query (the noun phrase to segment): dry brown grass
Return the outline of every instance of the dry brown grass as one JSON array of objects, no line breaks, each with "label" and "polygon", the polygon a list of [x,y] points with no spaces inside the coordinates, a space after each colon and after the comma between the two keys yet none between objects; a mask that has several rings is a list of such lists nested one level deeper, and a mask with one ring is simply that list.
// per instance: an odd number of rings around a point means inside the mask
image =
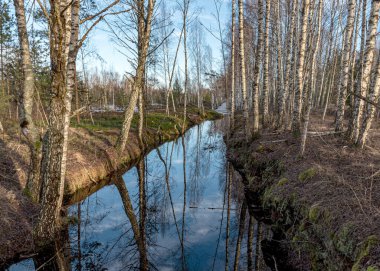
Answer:
[{"label": "dry brown grass", "polygon": [[[335,233],[341,231],[343,227],[349,225],[354,229],[352,237],[356,239],[358,245],[370,236],[376,235],[380,241],[380,124],[378,119],[370,133],[368,145],[363,149],[348,144],[343,136],[331,135],[318,136],[314,134],[307,139],[306,151],[303,158],[299,157],[299,140],[293,138],[289,131],[274,131],[270,129],[263,131],[261,136],[248,146],[238,146],[243,136],[242,132],[237,132],[232,140],[230,157],[244,167],[246,174],[253,174],[249,161],[263,161],[280,160],[285,170],[277,180],[272,180],[273,193],[280,198],[286,199],[295,196],[297,202],[307,208],[315,206],[327,212],[331,219],[326,227],[326,234],[330,232]],[[333,116],[328,116],[324,122],[319,115],[313,115],[310,130],[316,132],[329,131],[333,130]],[[373,264],[380,264],[380,243],[372,249],[372,255],[365,256],[362,261],[367,263],[367,266]],[[299,181],[299,174],[311,168],[316,169],[316,175],[304,182]],[[283,185],[274,185],[282,178],[289,180]],[[263,189],[269,184],[254,183]],[[245,161],[239,160],[241,156]]]}]

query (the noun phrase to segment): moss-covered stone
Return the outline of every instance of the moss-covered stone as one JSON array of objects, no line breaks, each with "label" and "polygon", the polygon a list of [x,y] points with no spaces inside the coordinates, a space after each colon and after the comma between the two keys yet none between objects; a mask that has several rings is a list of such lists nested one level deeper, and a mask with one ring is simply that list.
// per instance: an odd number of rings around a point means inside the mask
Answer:
[{"label": "moss-covered stone", "polygon": [[310,168],[302,172],[298,175],[298,179],[302,182],[304,182],[312,178],[316,175],[317,171],[315,168]]}]

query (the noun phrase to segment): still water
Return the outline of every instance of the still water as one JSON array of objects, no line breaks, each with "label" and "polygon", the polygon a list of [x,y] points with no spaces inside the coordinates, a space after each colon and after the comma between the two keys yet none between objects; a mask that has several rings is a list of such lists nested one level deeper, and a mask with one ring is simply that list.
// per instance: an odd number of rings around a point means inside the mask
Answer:
[{"label": "still water", "polygon": [[[226,147],[224,143],[222,131],[225,119],[213,122],[206,122],[189,130],[184,136],[175,141],[167,143],[152,151],[133,168],[121,176],[115,177],[111,184],[90,195],[80,196],[85,199],[68,207],[68,217],[71,222],[69,227],[63,232],[57,251],[42,259],[30,259],[12,266],[9,270],[34,270],[48,261],[53,263],[57,257],[61,263],[42,266],[41,270],[61,269],[82,270],[138,270],[142,265],[152,270],[225,270],[226,261],[231,270],[235,263],[236,250],[240,250],[239,265],[242,270],[246,270],[249,263],[256,269],[259,263],[256,253],[258,249],[256,239],[258,226],[252,222],[248,215],[244,222],[240,222],[240,212],[243,200],[242,185],[238,175],[226,161]],[[247,252],[248,238],[251,229],[250,245],[252,253]]]}]

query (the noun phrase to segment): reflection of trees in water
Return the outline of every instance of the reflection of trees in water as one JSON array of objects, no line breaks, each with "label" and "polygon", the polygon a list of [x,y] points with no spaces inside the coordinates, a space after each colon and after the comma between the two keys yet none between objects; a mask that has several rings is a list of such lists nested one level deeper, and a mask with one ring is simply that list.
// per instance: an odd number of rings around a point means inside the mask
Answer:
[{"label": "reflection of trees in water", "polygon": [[184,138],[182,135],[181,140],[183,152],[183,178],[184,184],[183,197],[184,197],[183,201],[182,220],[182,232],[181,236],[182,240],[181,245],[182,271],[184,271],[186,266],[185,253],[184,242],[185,244],[185,223],[186,203],[187,185],[187,181],[186,162],[186,146]]},{"label": "reflection of trees in water", "polygon": [[[149,267],[154,269],[153,262],[162,262],[160,251],[162,244],[157,244],[158,232],[165,234],[165,229],[173,227],[173,220],[179,244],[167,250],[170,255],[170,261],[177,262],[176,270],[186,270],[186,257],[191,251],[191,244],[186,243],[186,230],[191,230],[191,225],[186,225],[186,210],[187,204],[199,203],[202,197],[204,185],[201,180],[215,178],[219,179],[219,189],[224,195],[223,206],[218,229],[219,233],[218,240],[215,240],[214,263],[221,255],[225,256],[225,269],[232,268],[235,263],[237,267],[252,270],[263,270],[263,258],[257,256],[260,251],[259,240],[265,233],[255,220],[251,217],[244,218],[239,208],[244,200],[243,184],[240,177],[226,161],[224,145],[220,137],[220,122],[215,122],[202,125],[185,134],[178,141],[166,144],[147,158],[142,159],[137,166],[138,188],[133,194],[129,193],[127,185],[121,177],[113,181],[121,199],[128,223],[121,223],[118,227],[119,236],[114,236],[106,241],[100,241],[95,232],[96,226],[107,222],[110,213],[102,202],[95,194],[76,206],[76,212],[72,209],[72,215],[78,218],[77,225],[70,227],[70,242],[68,233],[58,244],[56,240],[50,247],[54,249],[54,253],[40,258],[39,266],[51,258],[51,265],[46,265],[45,270],[70,270],[70,262],[73,270],[106,270],[105,266],[120,270],[136,269],[145,270]],[[172,166],[174,156],[183,160],[183,191],[173,191],[181,181],[172,179],[177,168]],[[175,210],[173,195],[183,194],[182,214]],[[223,241],[225,241],[225,249],[222,248]],[[221,249],[226,252],[220,254]]]},{"label": "reflection of trees in water", "polygon": [[[224,191],[225,177],[225,158],[224,154],[225,146],[220,139],[221,135],[213,128],[214,123],[207,123],[202,125],[197,126],[195,140],[195,142],[192,142],[191,147],[187,156],[190,158],[189,165],[189,201],[191,205],[200,202],[204,188],[203,180],[211,177],[210,174],[214,172],[211,169],[219,168],[219,170],[214,171],[220,176],[214,176],[221,181],[220,186],[221,191]],[[216,157],[215,153],[217,153],[221,156]]]}]

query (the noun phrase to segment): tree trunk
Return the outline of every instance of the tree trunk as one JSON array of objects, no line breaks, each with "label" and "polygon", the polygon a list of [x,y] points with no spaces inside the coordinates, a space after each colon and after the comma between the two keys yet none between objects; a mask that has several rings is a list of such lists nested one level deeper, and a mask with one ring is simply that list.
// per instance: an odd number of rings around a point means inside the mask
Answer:
[{"label": "tree trunk", "polygon": [[271,0],[266,0],[265,28],[264,37],[265,42],[264,43],[264,59],[263,82],[263,91],[262,95],[263,103],[262,110],[261,114],[263,127],[267,126],[268,125],[269,113],[269,90],[270,92],[269,83],[269,49],[270,51],[269,44],[269,38],[270,22]]},{"label": "tree trunk", "polygon": [[232,34],[231,40],[232,38],[231,45],[231,126],[231,131],[233,131],[235,122],[235,19],[236,15],[235,8],[235,0],[232,0],[232,24],[231,28]]},{"label": "tree trunk", "polygon": [[343,66],[341,70],[341,75],[340,77],[341,83],[338,90],[338,103],[336,117],[336,122],[335,131],[339,132],[343,130],[343,126],[345,107],[349,78],[350,58],[352,38],[354,25],[355,16],[356,0],[350,0],[348,8],[348,15],[346,28],[345,33],[345,42],[343,48],[342,62]]},{"label": "tree trunk", "polygon": [[[355,91],[356,95],[361,95],[361,80],[363,75],[364,65],[364,60],[366,37],[367,15],[367,0],[363,0],[362,7],[362,17],[361,34],[360,57],[360,66],[359,73],[357,81],[357,85],[355,87]],[[355,95],[353,112],[350,120],[347,134],[349,139],[355,142],[355,139],[358,134],[360,123],[359,125],[360,120],[356,116],[360,116],[359,112],[363,105],[363,101],[356,96]]]},{"label": "tree trunk", "polygon": [[21,54],[22,68],[24,78],[23,79],[22,89],[20,92],[20,96],[19,103],[20,101],[19,119],[21,130],[27,140],[30,152],[30,167],[26,187],[27,192],[34,201],[38,202],[40,193],[41,183],[40,185],[41,142],[32,117],[34,89],[34,75],[32,67],[27,30],[25,14],[24,0],[14,0],[15,11],[17,22],[18,34]]},{"label": "tree trunk", "polygon": [[133,118],[134,110],[135,109],[140,91],[142,91],[144,83],[145,68],[148,51],[150,40],[152,18],[155,5],[155,0],[149,0],[148,5],[147,11],[147,15],[145,18],[145,10],[144,1],[139,1],[138,4],[137,17],[138,15],[138,60],[136,72],[133,85],[132,92],[129,104],[127,109],[126,109],[123,123],[121,133],[118,139],[117,143],[117,147],[121,153],[125,150],[131,124]]},{"label": "tree trunk", "polygon": [[65,5],[58,1],[52,1],[51,6],[49,20],[50,37],[51,81],[51,95],[48,129],[43,141],[43,154],[41,172],[41,180],[42,184],[40,201],[42,208],[40,212],[38,221],[35,227],[35,240],[41,244],[54,237],[61,226],[61,211],[64,189],[66,166],[67,135],[66,118],[66,114],[70,113],[66,107],[67,92],[66,87],[67,69],[67,48],[66,50],[67,40],[66,24],[68,21],[65,12],[62,12]]},{"label": "tree trunk", "polygon": [[[366,108],[366,110],[364,118],[358,140],[358,144],[363,148],[365,145],[368,137],[368,133],[371,127],[375,114],[376,110],[375,106],[369,103],[367,103]],[[374,69],[373,74],[374,72],[374,77],[372,78],[375,78],[372,86],[371,87],[371,92],[369,96],[369,100],[374,103],[377,103],[379,99],[380,89],[380,57],[378,57],[377,64],[377,69]]]},{"label": "tree trunk", "polygon": [[254,134],[259,132],[259,122],[260,118],[259,101],[259,97],[260,75],[260,68],[262,60],[262,52],[264,40],[263,39],[263,0],[258,0],[258,44],[256,54],[256,58],[254,71],[253,90],[253,130],[252,130]]},{"label": "tree trunk", "polygon": [[[374,59],[375,46],[379,17],[380,1],[379,0],[375,1],[372,1],[372,5],[371,10],[369,22],[367,39],[366,42],[364,60],[363,69],[360,84],[358,84],[358,89],[357,93],[363,97],[367,97],[367,93],[369,84],[371,71]],[[363,117],[364,105],[364,101],[360,99],[360,102],[356,104],[357,108],[355,108],[353,116],[354,120],[353,131],[351,138],[356,145],[359,140],[360,124]]]},{"label": "tree trunk", "polygon": [[183,11],[182,9],[183,15],[183,31],[184,39],[183,43],[184,49],[185,72],[184,93],[184,107],[183,118],[182,133],[184,133],[186,128],[187,108],[187,97],[188,77],[188,63],[187,42],[187,17],[189,6],[190,0],[183,0]]},{"label": "tree trunk", "polygon": [[308,25],[308,21],[310,5],[310,0],[305,0],[301,2],[303,3],[302,13],[301,34],[300,32],[299,52],[297,69],[296,78],[296,84],[295,89],[294,104],[292,122],[292,130],[293,134],[297,136],[300,135],[300,126],[302,106],[302,101],[304,81],[304,64],[306,48],[307,33]]},{"label": "tree trunk", "polygon": [[250,132],[249,125],[248,102],[247,98],[246,77],[245,55],[244,40],[244,24],[243,17],[244,19],[243,8],[243,0],[238,0],[239,10],[239,40],[240,46],[239,50],[240,58],[240,63],[241,81],[243,100],[243,112],[245,125],[246,137],[246,141],[249,137]]},{"label": "tree trunk", "polygon": [[315,43],[313,41],[312,44],[315,44],[315,47],[312,54],[311,63],[310,84],[310,88],[308,92],[308,96],[307,100],[306,111],[304,122],[303,133],[302,132],[301,145],[300,156],[302,157],[304,154],[306,143],[308,129],[310,117],[310,113],[312,105],[312,97],[315,92],[314,85],[313,81],[314,82],[316,74],[316,56],[319,51],[320,38],[322,26],[323,0],[319,0],[318,19],[318,26],[316,39]]}]

